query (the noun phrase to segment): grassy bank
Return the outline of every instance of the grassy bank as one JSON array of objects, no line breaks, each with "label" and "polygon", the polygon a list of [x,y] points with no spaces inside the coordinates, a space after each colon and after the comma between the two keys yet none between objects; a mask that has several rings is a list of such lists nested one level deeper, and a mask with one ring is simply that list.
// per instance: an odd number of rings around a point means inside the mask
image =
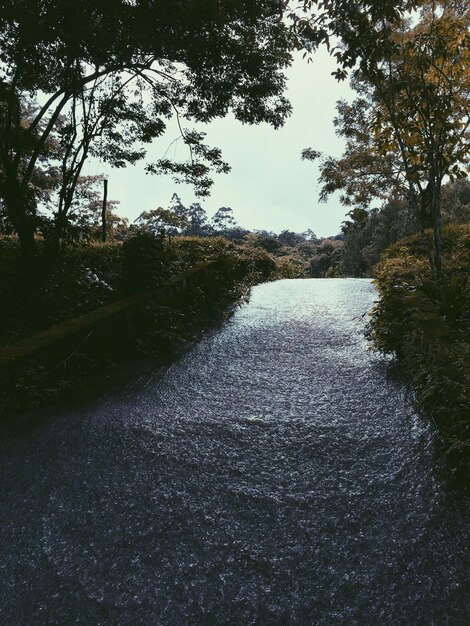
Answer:
[{"label": "grassy bank", "polygon": [[395,244],[386,251],[377,267],[376,282],[380,295],[380,300],[373,312],[370,324],[370,332],[376,346],[386,352],[395,353],[410,376],[417,395],[417,400],[420,406],[427,409],[441,431],[455,448],[470,450],[470,225],[450,225],[444,228],[443,267],[444,271],[444,286],[440,287],[431,275],[424,245],[420,235],[414,235]]},{"label": "grassy bank", "polygon": [[[49,276],[27,292],[18,285],[18,250],[16,242],[7,240],[0,241],[0,256],[2,271],[0,278],[0,350],[46,329],[137,293],[151,291],[153,295],[143,302],[67,338],[3,368],[0,386],[0,419],[22,412],[98,390],[117,378],[125,380],[125,371],[134,369],[137,363],[167,363],[200,334],[223,320],[230,305],[244,297],[251,285],[278,277],[280,270],[272,258],[264,251],[238,246],[221,238],[176,238],[170,241],[144,235],[120,243],[102,244],[71,248]],[[187,269],[209,261],[215,261],[207,271],[199,272],[175,287],[161,288],[171,279]]]}]

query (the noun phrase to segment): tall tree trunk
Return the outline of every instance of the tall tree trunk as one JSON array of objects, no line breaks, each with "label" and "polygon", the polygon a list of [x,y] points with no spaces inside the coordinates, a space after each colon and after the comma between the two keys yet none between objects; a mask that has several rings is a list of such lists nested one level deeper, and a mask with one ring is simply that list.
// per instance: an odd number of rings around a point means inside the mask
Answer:
[{"label": "tall tree trunk", "polygon": [[8,216],[20,240],[21,252],[25,260],[34,261],[37,255],[37,248],[36,241],[34,237],[36,229],[36,219],[35,212],[29,205],[29,199],[22,194],[18,186],[11,186],[6,192],[4,198],[4,204]]},{"label": "tall tree trunk", "polygon": [[442,268],[442,235],[441,202],[441,186],[439,181],[433,179],[431,187],[431,199],[430,199],[433,230],[433,239],[434,261],[437,276],[441,284],[443,279]]},{"label": "tall tree trunk", "polygon": [[7,180],[4,189],[4,204],[9,219],[14,229],[18,236],[20,243],[22,259],[22,270],[26,277],[30,272],[34,275],[38,253],[35,237],[36,223],[35,206],[33,206],[34,200],[25,194],[16,180],[10,181]]},{"label": "tall tree trunk", "polygon": [[428,259],[430,270],[433,275],[437,275],[435,264],[434,252],[434,248],[425,233],[426,228],[430,228],[432,224],[429,211],[427,190],[421,191],[420,193],[414,188],[413,183],[409,182],[409,201],[411,209],[416,218],[424,249]]},{"label": "tall tree trunk", "polygon": [[102,242],[106,242],[107,228],[107,203],[108,185],[108,181],[105,177],[103,180],[104,189],[103,192],[102,215]]},{"label": "tall tree trunk", "polygon": [[56,217],[51,235],[45,240],[44,245],[43,259],[44,263],[44,270],[46,273],[52,269],[55,266],[59,259],[61,251],[61,246],[67,218],[61,210]]}]

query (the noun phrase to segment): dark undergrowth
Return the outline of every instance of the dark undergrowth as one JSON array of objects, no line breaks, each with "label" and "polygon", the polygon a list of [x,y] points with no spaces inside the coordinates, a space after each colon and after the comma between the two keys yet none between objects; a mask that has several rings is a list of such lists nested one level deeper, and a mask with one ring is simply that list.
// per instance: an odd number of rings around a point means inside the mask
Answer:
[{"label": "dark undergrowth", "polygon": [[[12,416],[60,403],[87,397],[126,380],[126,374],[169,362],[200,335],[226,318],[232,305],[246,297],[250,286],[279,276],[279,270],[270,256],[263,251],[242,248],[222,239],[180,238],[169,241],[142,234],[121,244],[103,244],[68,249],[49,277],[26,291],[18,283],[18,249],[15,242],[5,240],[0,243],[1,270],[0,279],[0,346],[7,347],[42,330],[138,292],[154,290],[152,297],[95,325],[4,367],[1,373],[0,392],[0,420],[9,422]],[[194,274],[181,284],[171,288],[164,287],[165,283],[187,269],[214,260],[209,268]]]},{"label": "dark undergrowth", "polygon": [[444,276],[442,287],[431,274],[421,235],[414,235],[391,246],[384,254],[376,270],[376,284],[381,297],[372,314],[369,330],[375,345],[384,352],[395,353],[411,379],[419,406],[427,411],[446,440],[452,454],[461,453],[468,461],[470,451],[470,225],[450,225],[444,228],[443,272]]}]

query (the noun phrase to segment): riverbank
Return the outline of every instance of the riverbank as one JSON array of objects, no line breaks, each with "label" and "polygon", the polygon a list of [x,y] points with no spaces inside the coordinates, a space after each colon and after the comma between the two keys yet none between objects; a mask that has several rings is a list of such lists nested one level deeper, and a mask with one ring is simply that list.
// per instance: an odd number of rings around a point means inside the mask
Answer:
[{"label": "riverbank", "polygon": [[[10,241],[3,248],[3,256],[9,256],[12,271],[3,273],[1,323],[3,345],[0,349],[0,362],[3,354],[2,378],[0,384],[0,419],[7,420],[12,416],[99,393],[123,382],[127,368],[134,372],[168,363],[200,335],[226,318],[232,305],[245,297],[250,285],[277,277],[277,264],[263,251],[248,251],[221,239],[187,238],[165,242],[141,236],[127,244],[98,245],[72,249],[65,256],[61,266],[34,292],[22,293],[12,288],[14,249]],[[49,337],[42,348],[31,350],[38,342],[42,334]],[[200,271],[188,274],[187,269],[199,265]],[[107,309],[116,310],[112,315],[106,313]]]},{"label": "riverbank", "polygon": [[441,290],[430,272],[426,252],[420,235],[414,235],[395,244],[386,251],[376,270],[376,284],[381,297],[373,312],[370,327],[370,334],[376,346],[385,352],[395,353],[411,379],[419,406],[427,410],[453,449],[470,451],[470,225],[449,225],[443,229],[444,250],[443,261],[444,286]]}]

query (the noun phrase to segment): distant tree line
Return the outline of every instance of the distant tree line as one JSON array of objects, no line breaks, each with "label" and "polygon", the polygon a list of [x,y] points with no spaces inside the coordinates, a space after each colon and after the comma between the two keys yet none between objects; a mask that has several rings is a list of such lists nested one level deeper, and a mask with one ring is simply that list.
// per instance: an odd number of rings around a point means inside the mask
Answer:
[{"label": "distant tree line", "polygon": [[229,207],[220,207],[210,220],[205,210],[199,202],[194,202],[188,207],[184,206],[179,196],[174,192],[167,210],[161,207],[141,213],[130,228],[131,232],[136,230],[148,232],[154,235],[173,236],[190,236],[207,237],[221,235],[231,239],[241,238],[248,232],[237,225],[233,214],[233,210]]}]

